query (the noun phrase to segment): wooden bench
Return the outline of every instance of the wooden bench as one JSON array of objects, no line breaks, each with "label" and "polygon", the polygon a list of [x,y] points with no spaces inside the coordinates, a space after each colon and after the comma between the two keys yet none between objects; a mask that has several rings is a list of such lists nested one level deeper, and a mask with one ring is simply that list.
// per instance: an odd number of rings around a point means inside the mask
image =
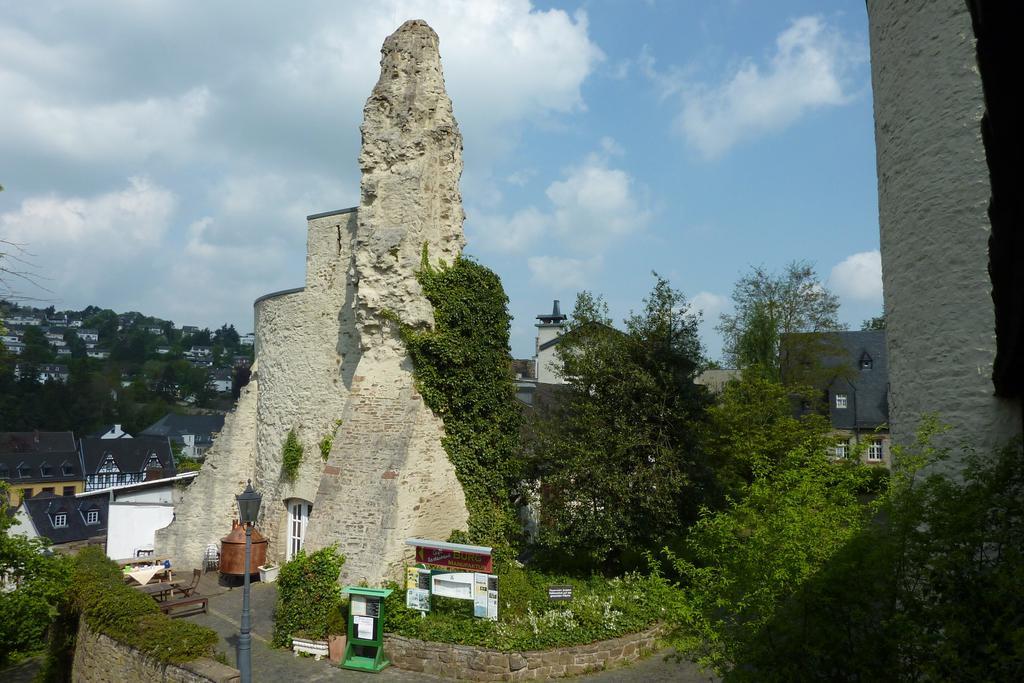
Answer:
[{"label": "wooden bench", "polygon": [[[163,613],[171,617],[187,616],[207,612],[208,602],[208,597],[204,596],[194,596],[190,597],[168,600],[158,603],[158,605]],[[186,611],[173,612],[174,608],[192,606],[194,607]]]}]

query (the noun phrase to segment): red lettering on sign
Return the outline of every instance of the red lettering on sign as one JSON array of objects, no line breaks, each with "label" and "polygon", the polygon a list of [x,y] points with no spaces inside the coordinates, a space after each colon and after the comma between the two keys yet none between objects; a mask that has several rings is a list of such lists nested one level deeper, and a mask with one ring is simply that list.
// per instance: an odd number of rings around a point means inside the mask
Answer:
[{"label": "red lettering on sign", "polygon": [[416,562],[444,567],[467,569],[487,573],[491,573],[493,569],[493,564],[491,555],[416,546]]}]

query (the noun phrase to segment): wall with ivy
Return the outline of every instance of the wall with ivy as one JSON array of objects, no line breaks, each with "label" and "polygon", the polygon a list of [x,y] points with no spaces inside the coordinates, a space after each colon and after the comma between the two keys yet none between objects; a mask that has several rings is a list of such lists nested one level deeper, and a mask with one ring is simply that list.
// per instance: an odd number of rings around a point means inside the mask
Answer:
[{"label": "wall with ivy", "polygon": [[510,367],[508,298],[496,273],[468,258],[460,257],[451,265],[430,266],[425,249],[417,278],[434,310],[434,329],[414,328],[389,315],[399,325],[401,336],[412,359],[417,387],[429,407],[444,421],[446,435],[442,442],[464,491],[469,515],[469,531],[454,540],[492,546],[499,561],[511,558],[518,543],[520,529],[512,500],[523,474],[519,442],[521,414],[517,406]]}]

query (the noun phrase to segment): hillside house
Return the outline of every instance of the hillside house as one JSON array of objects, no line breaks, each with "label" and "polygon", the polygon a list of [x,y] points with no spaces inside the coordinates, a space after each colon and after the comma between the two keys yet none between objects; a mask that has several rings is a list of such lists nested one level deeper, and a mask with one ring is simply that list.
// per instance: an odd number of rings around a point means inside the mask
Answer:
[{"label": "hillside house", "polygon": [[86,437],[80,440],[79,448],[86,477],[86,492],[116,486],[140,483],[144,481],[173,477],[176,473],[176,467],[169,441],[165,438],[141,437],[130,439],[104,439],[93,437]]}]

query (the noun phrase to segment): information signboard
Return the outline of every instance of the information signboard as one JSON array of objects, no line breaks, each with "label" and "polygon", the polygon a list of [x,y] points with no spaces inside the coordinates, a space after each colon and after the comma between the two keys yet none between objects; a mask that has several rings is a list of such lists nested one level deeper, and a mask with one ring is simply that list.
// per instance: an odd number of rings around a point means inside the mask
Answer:
[{"label": "information signboard", "polygon": [[554,585],[547,588],[549,599],[554,601],[567,600],[572,600],[573,596],[573,585]]},{"label": "information signboard", "polygon": [[348,640],[342,664],[342,668],[377,672],[390,664],[383,654],[383,630],[381,625],[383,617],[383,600],[393,592],[389,589],[377,589],[354,586],[347,586],[342,591],[350,595],[350,603],[348,627]]}]

